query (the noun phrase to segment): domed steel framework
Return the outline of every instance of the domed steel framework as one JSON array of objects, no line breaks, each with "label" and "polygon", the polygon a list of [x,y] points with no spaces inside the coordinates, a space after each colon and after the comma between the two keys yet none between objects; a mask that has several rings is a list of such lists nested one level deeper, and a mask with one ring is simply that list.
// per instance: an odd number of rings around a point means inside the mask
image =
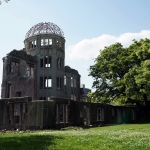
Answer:
[{"label": "domed steel framework", "polygon": [[42,23],[39,23],[33,26],[26,34],[25,39],[29,38],[29,37],[41,34],[54,34],[64,37],[64,34],[62,30],[55,24],[50,22],[46,23],[47,22],[44,23],[40,22]]}]

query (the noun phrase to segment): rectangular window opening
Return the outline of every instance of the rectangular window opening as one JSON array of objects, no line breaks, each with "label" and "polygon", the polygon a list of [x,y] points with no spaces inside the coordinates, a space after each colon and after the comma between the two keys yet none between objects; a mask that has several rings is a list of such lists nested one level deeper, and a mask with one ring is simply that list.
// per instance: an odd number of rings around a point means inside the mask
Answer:
[{"label": "rectangular window opening", "polygon": [[52,44],[52,39],[48,39],[49,41],[49,46],[53,45]]},{"label": "rectangular window opening", "polygon": [[18,73],[19,76],[19,62],[18,61],[20,60],[16,61],[18,60],[14,61],[16,60],[11,60],[10,64],[9,73],[15,73],[13,72]]},{"label": "rectangular window opening", "polygon": [[41,39],[41,46],[44,46],[44,39]]},{"label": "rectangular window opening", "polygon": [[47,67],[51,67],[51,56],[48,56],[44,57],[44,66]]},{"label": "rectangular window opening", "polygon": [[45,87],[49,88],[52,87],[52,79],[49,77],[45,77],[44,79]]},{"label": "rectangular window opening", "polygon": [[14,103],[9,103],[8,107],[9,106],[8,112],[9,110],[9,123],[25,123],[26,108],[26,103],[16,103],[12,104]]},{"label": "rectangular window opening", "polygon": [[71,87],[73,87],[73,77],[71,77]]},{"label": "rectangular window opening", "polygon": [[64,78],[64,85],[67,85],[67,79],[65,75]]},{"label": "rectangular window opening", "polygon": [[56,104],[56,123],[59,123],[57,124],[62,123],[68,123],[69,121],[69,115],[68,117],[69,110],[68,106],[65,104]]},{"label": "rectangular window opening", "polygon": [[20,103],[15,103],[14,106],[14,123],[19,123],[20,121]]},{"label": "rectangular window opening", "polygon": [[102,108],[98,108],[97,111],[97,121],[104,121],[104,109]]},{"label": "rectangular window opening", "polygon": [[44,45],[46,46],[50,43],[48,43],[48,39],[45,39]]},{"label": "rectangular window opening", "polygon": [[27,70],[26,74],[29,78],[29,76],[34,76],[34,65],[32,64],[28,64],[27,66]]},{"label": "rectangular window opening", "polygon": [[52,44],[52,39],[41,39],[41,46],[51,46]]},{"label": "rectangular window opening", "polygon": [[11,96],[11,84],[8,84],[8,98],[12,97]]}]

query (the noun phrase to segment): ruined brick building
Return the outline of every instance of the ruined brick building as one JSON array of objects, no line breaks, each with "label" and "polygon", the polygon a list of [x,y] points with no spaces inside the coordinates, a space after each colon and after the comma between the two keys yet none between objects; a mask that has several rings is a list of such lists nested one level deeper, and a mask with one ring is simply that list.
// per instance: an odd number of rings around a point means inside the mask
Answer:
[{"label": "ruined brick building", "polygon": [[47,100],[51,97],[57,97],[66,98],[74,100],[80,100],[80,76],[77,70],[73,69],[68,66],[65,66],[65,40],[63,31],[56,25],[52,23],[48,22],[49,23],[40,23],[32,27],[27,33],[25,37],[24,43],[25,47],[21,50],[14,50],[10,52],[7,56],[3,58],[3,73],[2,86],[1,97],[3,98],[18,97],[22,97],[27,96],[32,97],[33,100]]},{"label": "ruined brick building", "polygon": [[141,110],[139,114],[135,106],[114,106],[105,104],[97,103],[86,102],[80,101],[80,76],[77,70],[73,69],[68,66],[65,66],[65,40],[63,32],[58,26],[52,23],[39,23],[31,28],[27,33],[24,42],[25,47],[21,50],[14,50],[10,52],[7,56],[3,58],[3,75],[1,92],[0,107],[0,129],[11,129],[18,128],[23,130],[28,129],[39,129],[59,127],[70,125],[84,125],[88,126],[92,124],[100,125],[101,124],[128,123],[138,122],[137,117],[142,116]]}]

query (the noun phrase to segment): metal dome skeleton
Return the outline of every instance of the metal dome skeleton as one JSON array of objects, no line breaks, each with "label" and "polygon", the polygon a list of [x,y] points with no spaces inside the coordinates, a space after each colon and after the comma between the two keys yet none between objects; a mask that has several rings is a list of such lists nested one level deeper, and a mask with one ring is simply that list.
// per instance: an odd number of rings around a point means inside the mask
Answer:
[{"label": "metal dome skeleton", "polygon": [[46,23],[47,22],[43,23],[41,23],[43,22],[39,23],[33,26],[26,34],[25,39],[26,39],[32,36],[43,34],[54,34],[59,36],[64,37],[64,34],[62,30],[55,24],[50,22]]}]

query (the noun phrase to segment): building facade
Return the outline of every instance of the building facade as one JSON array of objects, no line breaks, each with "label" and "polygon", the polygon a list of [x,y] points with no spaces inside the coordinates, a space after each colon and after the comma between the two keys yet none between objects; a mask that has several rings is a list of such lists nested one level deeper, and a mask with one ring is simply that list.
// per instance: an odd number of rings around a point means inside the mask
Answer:
[{"label": "building facade", "polygon": [[1,97],[4,98],[16,97],[29,96],[34,100],[47,100],[51,97],[57,97],[66,98],[74,100],[80,100],[80,76],[77,70],[73,69],[69,66],[65,66],[65,40],[63,31],[56,25],[52,23],[48,22],[49,23],[40,23],[32,27],[27,33],[25,37],[24,44],[25,47],[21,50],[14,50],[10,52],[7,56],[3,58],[3,77],[2,82]]}]

